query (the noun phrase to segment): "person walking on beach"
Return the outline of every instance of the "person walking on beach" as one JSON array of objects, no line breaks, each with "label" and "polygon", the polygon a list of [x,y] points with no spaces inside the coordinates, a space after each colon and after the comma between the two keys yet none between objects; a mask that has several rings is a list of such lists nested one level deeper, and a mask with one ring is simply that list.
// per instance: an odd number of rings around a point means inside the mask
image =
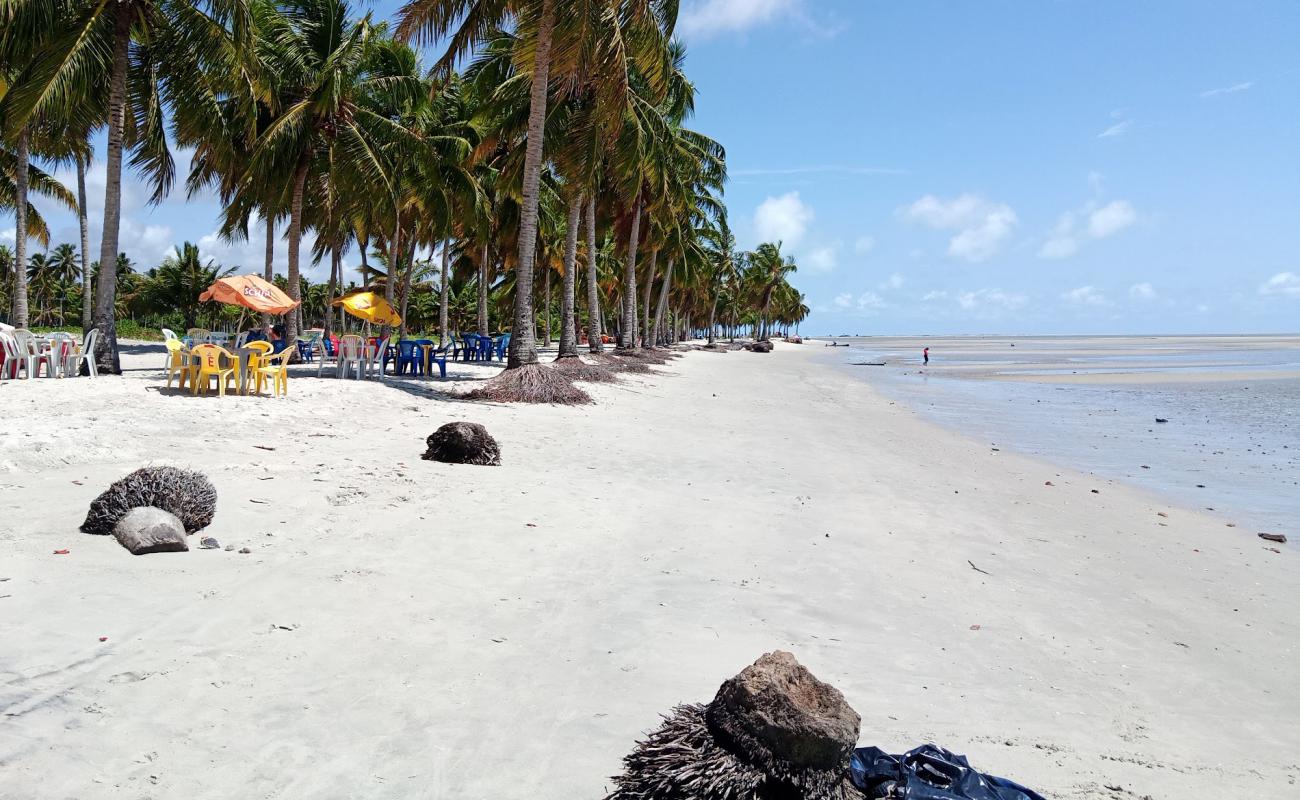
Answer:
[{"label": "person walking on beach", "polygon": [[929,360],[929,348],[925,347],[923,350],[923,364],[928,366]]}]

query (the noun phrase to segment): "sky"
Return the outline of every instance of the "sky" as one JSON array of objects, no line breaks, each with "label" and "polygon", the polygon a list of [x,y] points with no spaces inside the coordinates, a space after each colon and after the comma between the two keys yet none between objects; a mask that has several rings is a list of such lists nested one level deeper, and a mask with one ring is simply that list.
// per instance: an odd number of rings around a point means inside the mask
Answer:
[{"label": "sky", "polygon": [[[1235,333],[1300,331],[1300,52],[1300,4],[1291,0],[963,0],[683,0],[678,32],[689,48],[685,70],[697,86],[697,114],[688,124],[722,142],[728,151],[728,216],[742,249],[778,239],[799,266],[792,279],[813,310],[801,331],[814,334],[892,334]],[[216,235],[218,209],[211,196],[185,200],[183,191],[152,208],[143,187],[127,187],[121,247],[144,269],[187,239],[224,264],[261,269],[261,232],[251,242],[225,243]],[[97,252],[104,169],[99,162],[90,175],[92,250]],[[50,210],[55,241],[77,241],[76,219]],[[385,18],[400,4],[382,1],[363,5]],[[11,219],[0,218],[0,241],[13,239]],[[324,264],[306,270],[317,281],[328,272]]]}]

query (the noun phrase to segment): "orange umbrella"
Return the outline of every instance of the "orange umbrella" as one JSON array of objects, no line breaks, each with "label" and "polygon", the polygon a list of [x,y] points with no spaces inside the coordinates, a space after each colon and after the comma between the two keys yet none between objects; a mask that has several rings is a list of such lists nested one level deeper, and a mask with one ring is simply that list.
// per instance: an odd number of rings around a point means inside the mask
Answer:
[{"label": "orange umbrella", "polygon": [[275,315],[282,315],[292,310],[299,305],[301,301],[293,301],[287,294],[257,275],[243,275],[221,278],[200,295],[199,301],[216,301],[228,304],[241,306],[257,312]]}]

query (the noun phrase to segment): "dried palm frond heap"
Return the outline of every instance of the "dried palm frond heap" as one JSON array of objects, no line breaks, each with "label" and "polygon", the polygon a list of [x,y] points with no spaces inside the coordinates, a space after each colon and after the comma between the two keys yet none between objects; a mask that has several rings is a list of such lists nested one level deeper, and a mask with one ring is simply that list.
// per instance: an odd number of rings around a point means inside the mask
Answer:
[{"label": "dried palm frond heap", "polygon": [[91,503],[88,514],[80,529],[85,533],[101,535],[111,534],[117,522],[133,508],[150,507],[161,509],[177,517],[184,526],[186,533],[191,534],[208,526],[213,519],[217,497],[215,488],[205,476],[195,471],[165,466],[156,466],[138,469],[114,483]]},{"label": "dried palm frond heap", "polygon": [[610,367],[597,363],[588,363],[577,357],[568,357],[555,360],[551,367],[575,382],[612,383],[617,381],[616,372]]},{"label": "dried palm frond heap", "polygon": [[631,349],[615,351],[615,355],[620,358],[636,360],[658,365],[666,364],[675,358],[679,357],[679,354],[657,349]]},{"label": "dried palm frond heap", "polygon": [[624,772],[614,778],[616,788],[605,800],[862,800],[849,778],[848,761],[857,738],[860,718],[835,688],[818,680],[789,653],[779,651],[767,654],[722,685],[712,703],[680,705],[624,759]]},{"label": "dried palm frond heap", "polygon": [[480,387],[464,395],[465,399],[507,403],[527,403],[568,405],[589,404],[594,401],[587,393],[575,386],[570,378],[548,366],[537,364],[531,364],[507,370],[487,381]]},{"label": "dried palm frond heap", "polygon": [[621,358],[611,353],[604,352],[588,356],[592,362],[608,368],[617,372],[632,374],[652,374],[653,372],[649,364],[637,360]]},{"label": "dried palm frond heap", "polygon": [[445,463],[496,466],[501,464],[499,445],[482,424],[468,422],[453,422],[442,425],[426,439],[427,451],[421,458]]}]

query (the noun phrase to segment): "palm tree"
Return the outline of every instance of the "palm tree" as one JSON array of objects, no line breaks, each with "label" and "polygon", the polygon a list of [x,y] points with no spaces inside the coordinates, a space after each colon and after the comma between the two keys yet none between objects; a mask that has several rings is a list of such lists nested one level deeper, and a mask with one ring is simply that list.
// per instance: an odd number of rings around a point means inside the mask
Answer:
[{"label": "palm tree", "polygon": [[755,339],[766,339],[769,335],[768,329],[770,309],[774,292],[786,281],[786,276],[796,271],[797,267],[793,258],[781,256],[781,242],[760,244],[755,250],[748,254],[747,260],[753,273],[756,288],[759,293],[760,312],[755,333]]},{"label": "palm tree", "polygon": [[[114,261],[118,254],[122,196],[121,185],[123,149],[133,150],[131,163],[152,178],[155,203],[167,194],[175,173],[165,134],[165,112],[170,104],[214,102],[220,91],[207,78],[230,73],[229,62],[249,44],[249,0],[46,0],[18,5],[45,11],[40,15],[54,22],[55,32],[38,47],[21,81],[10,91],[11,110],[7,125],[20,130],[47,109],[75,109],[78,96],[100,76],[107,75],[108,94],[107,115],[106,185],[100,263]],[[95,358],[100,372],[120,373],[116,337],[116,271],[100,270],[94,322],[101,332]]]},{"label": "palm tree", "polygon": [[73,245],[66,243],[61,243],[55,248],[50,255],[48,266],[59,293],[59,312],[58,317],[61,325],[64,321],[64,313],[68,287],[72,286],[82,275],[79,257]]}]

